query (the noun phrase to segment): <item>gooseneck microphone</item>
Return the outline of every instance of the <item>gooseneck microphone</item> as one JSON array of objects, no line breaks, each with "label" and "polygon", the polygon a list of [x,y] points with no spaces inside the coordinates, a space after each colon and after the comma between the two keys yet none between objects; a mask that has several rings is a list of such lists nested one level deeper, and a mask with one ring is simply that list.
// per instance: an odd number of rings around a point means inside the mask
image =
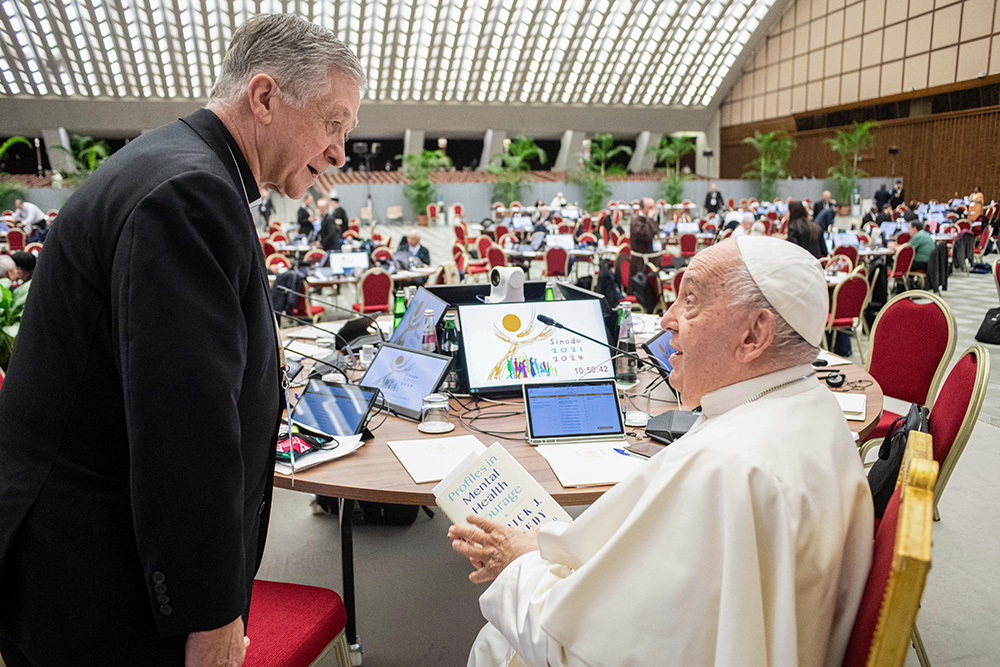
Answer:
[{"label": "gooseneck microphone", "polygon": [[306,298],[339,311],[347,313],[353,316],[368,320],[375,328],[381,341],[385,343],[385,337],[375,318],[369,315],[355,311],[325,300],[310,296],[304,293],[294,290],[283,285],[278,285],[276,289],[295,295]]},{"label": "gooseneck microphone", "polygon": [[619,354],[633,358],[642,363],[648,363],[636,354],[624,351],[607,343],[591,337],[578,331],[568,327],[548,316],[541,314],[537,314],[536,319],[543,324],[565,330],[610,349]]}]

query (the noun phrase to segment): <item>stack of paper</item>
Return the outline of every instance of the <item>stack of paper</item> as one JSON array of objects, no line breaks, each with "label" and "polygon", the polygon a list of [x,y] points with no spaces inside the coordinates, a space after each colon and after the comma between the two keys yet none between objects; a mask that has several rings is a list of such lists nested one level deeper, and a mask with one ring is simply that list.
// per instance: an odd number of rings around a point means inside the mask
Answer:
[{"label": "stack of paper", "polygon": [[331,449],[314,449],[302,455],[294,457],[294,471],[291,463],[275,462],[275,470],[280,473],[288,475],[308,469],[320,464],[343,457],[354,452],[364,444],[361,439],[361,434],[344,436],[336,436],[337,446]]},{"label": "stack of paper", "polygon": [[866,398],[865,394],[844,393],[840,392],[833,392],[847,420],[852,421],[864,421],[866,413]]},{"label": "stack of paper", "polygon": [[615,448],[622,448],[624,443],[585,443],[539,446],[537,450],[548,462],[563,487],[576,487],[615,484],[645,463],[645,459],[618,453]]},{"label": "stack of paper", "polygon": [[466,459],[471,454],[477,455],[485,451],[485,447],[475,436],[466,435],[444,438],[426,438],[417,440],[388,442],[388,446],[416,483],[436,482],[441,480]]}]

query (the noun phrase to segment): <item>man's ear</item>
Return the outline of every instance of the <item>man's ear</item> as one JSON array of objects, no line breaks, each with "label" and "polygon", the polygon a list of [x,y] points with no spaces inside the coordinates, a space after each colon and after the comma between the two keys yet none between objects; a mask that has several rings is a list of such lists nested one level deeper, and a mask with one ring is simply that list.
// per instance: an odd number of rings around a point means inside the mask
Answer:
[{"label": "man's ear", "polygon": [[278,93],[277,83],[269,75],[261,73],[253,77],[248,85],[248,99],[251,112],[257,121],[264,125],[270,124],[273,119],[274,106]]},{"label": "man's ear", "polygon": [[737,360],[743,363],[748,363],[760,357],[770,346],[773,341],[776,327],[775,314],[769,309],[763,308],[758,310],[750,319],[744,338],[741,342],[736,351]]}]

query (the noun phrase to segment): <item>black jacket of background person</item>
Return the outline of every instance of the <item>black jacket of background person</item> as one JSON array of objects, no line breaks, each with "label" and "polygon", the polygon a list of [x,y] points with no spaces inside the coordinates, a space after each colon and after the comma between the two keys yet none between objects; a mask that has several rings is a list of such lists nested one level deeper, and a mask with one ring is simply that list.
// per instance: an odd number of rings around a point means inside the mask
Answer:
[{"label": "black jacket of background person", "polygon": [[321,216],[319,233],[321,246],[326,251],[339,251],[342,244],[342,230],[333,214],[327,213]]},{"label": "black jacket of background person", "polygon": [[63,207],[36,273],[0,402],[0,634],[38,665],[181,665],[187,633],[220,627],[246,613],[267,530],[280,402],[280,361],[263,257],[248,203],[259,189],[233,138],[213,113],[203,109],[182,120],[136,139],[101,166]]}]

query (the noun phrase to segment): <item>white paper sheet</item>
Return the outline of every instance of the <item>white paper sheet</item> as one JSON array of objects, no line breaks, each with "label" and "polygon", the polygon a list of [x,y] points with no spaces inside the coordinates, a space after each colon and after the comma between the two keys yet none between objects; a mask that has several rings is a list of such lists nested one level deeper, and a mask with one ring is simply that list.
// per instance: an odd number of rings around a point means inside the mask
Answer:
[{"label": "white paper sheet", "polygon": [[485,447],[476,437],[468,435],[443,438],[426,438],[415,440],[389,442],[388,446],[416,483],[439,482],[471,454],[477,455],[485,451]]},{"label": "white paper sheet", "polygon": [[600,443],[581,443],[537,446],[536,451],[545,457],[563,487],[577,487],[618,483],[633,471],[645,463],[645,459],[635,456],[628,456],[616,452],[615,447],[623,449],[626,443],[622,442],[614,443],[598,442]]},{"label": "white paper sheet", "polygon": [[[361,434],[345,436],[336,436],[339,444],[336,448],[328,450],[312,450],[305,454],[295,458],[294,472],[301,472],[317,465],[349,455],[358,449],[364,444],[361,439]],[[280,473],[288,475],[293,474],[292,464],[288,463],[275,462],[275,470]]]},{"label": "white paper sheet", "polygon": [[821,349],[817,358],[828,362],[826,367],[842,365],[848,365],[852,362],[849,360]]},{"label": "white paper sheet", "polygon": [[850,421],[864,421],[866,413],[866,398],[865,394],[844,393],[840,392],[833,392],[846,418]]}]

